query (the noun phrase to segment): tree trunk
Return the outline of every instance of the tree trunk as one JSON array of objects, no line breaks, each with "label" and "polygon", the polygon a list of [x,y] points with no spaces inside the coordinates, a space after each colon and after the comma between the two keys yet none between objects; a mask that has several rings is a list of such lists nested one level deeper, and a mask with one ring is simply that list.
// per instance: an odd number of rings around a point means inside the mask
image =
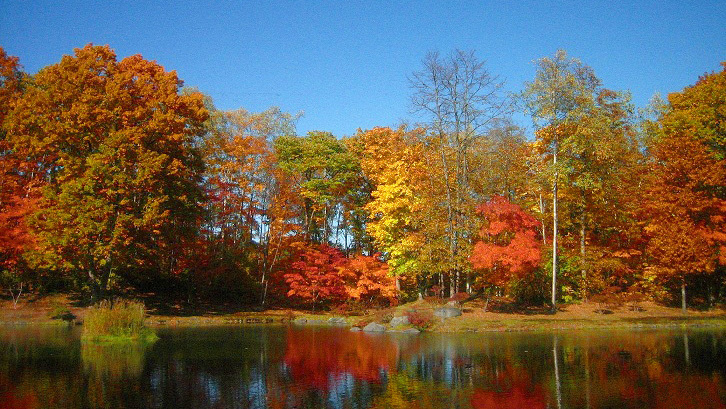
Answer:
[{"label": "tree trunk", "polygon": [[586,254],[586,240],[585,236],[586,232],[585,223],[585,215],[584,210],[581,215],[580,226],[580,245],[581,267],[582,289],[582,300],[587,302],[587,277],[586,260],[585,262]]},{"label": "tree trunk", "polygon": [[681,303],[682,311],[683,313],[687,313],[686,294],[686,289],[685,278],[682,279],[681,292]]},{"label": "tree trunk", "polygon": [[542,216],[541,227],[541,231],[543,243],[543,245],[547,246],[546,237],[546,232],[544,216],[545,212],[545,206],[542,194],[540,191],[539,198],[539,203],[540,213]]},{"label": "tree trunk", "polygon": [[557,141],[555,138],[554,145],[554,149],[553,162],[555,169],[553,188],[553,229],[552,252],[552,277],[551,300],[553,313],[557,311],[556,302],[556,289],[557,267],[557,245],[558,223],[558,215],[557,211],[558,197],[558,182],[557,159],[557,152],[558,148]]},{"label": "tree trunk", "polygon": [[452,270],[450,274],[450,283],[449,294],[449,298],[453,297],[456,292],[456,289],[458,272],[454,270]]}]

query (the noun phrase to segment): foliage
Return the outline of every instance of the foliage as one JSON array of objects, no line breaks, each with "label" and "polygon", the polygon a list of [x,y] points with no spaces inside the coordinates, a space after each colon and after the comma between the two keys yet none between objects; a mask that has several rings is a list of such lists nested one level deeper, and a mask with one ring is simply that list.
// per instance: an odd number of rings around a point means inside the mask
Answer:
[{"label": "foliage", "polygon": [[35,246],[35,238],[28,226],[27,219],[36,209],[39,187],[42,183],[35,172],[36,166],[14,151],[6,136],[9,127],[5,122],[11,108],[22,94],[27,78],[21,71],[18,57],[9,57],[0,46],[0,275],[1,285],[10,291],[15,306],[24,289],[28,288],[30,271],[24,258],[26,252]]},{"label": "foliage", "polygon": [[486,146],[486,135],[509,113],[510,101],[502,92],[504,82],[487,70],[483,61],[479,61],[473,51],[468,52],[456,50],[444,58],[434,51],[424,58],[421,71],[414,72],[410,80],[414,93],[411,100],[413,110],[424,114],[427,121],[426,132],[422,139],[426,149],[423,159],[428,173],[423,195],[431,210],[425,219],[428,268],[448,277],[450,296],[456,293],[470,271],[466,258],[470,251],[471,238],[475,235],[472,210],[477,199],[483,192],[475,190],[473,167],[479,166],[477,154]]},{"label": "foliage", "polygon": [[359,164],[343,143],[327,132],[310,132],[304,137],[284,135],[275,139],[274,146],[280,168],[294,177],[293,192],[304,199],[300,223],[303,228],[304,239],[324,244],[329,242],[333,232],[331,220],[341,210],[342,198],[349,193],[359,173]]},{"label": "foliage", "polygon": [[201,197],[198,184],[202,163],[192,144],[193,137],[199,133],[207,115],[200,94],[179,94],[181,83],[174,72],[167,72],[159,65],[136,55],[117,61],[115,53],[107,46],[88,45],[71,56],[64,56],[60,63],[46,67],[33,77],[32,84],[17,101],[7,119],[8,139],[17,153],[43,164],[43,171],[50,183],[43,191],[43,199],[32,221],[39,242],[34,265],[85,274],[95,297],[103,296],[112,273],[124,268],[141,265],[153,266],[168,271],[174,271],[174,252],[181,238],[193,234]]},{"label": "foliage", "polygon": [[648,148],[651,158],[643,204],[643,217],[646,221],[645,231],[648,236],[647,253],[649,260],[648,271],[658,277],[679,279],[683,289],[682,307],[686,308],[685,289],[685,274],[713,273],[719,265],[726,265],[726,159],[723,154],[726,138],[722,123],[726,101],[723,96],[726,82],[726,67],[722,72],[709,75],[703,78],[695,85],[668,97],[672,107],[662,115]]},{"label": "foliage", "polygon": [[419,330],[423,331],[429,328],[433,325],[433,314],[431,311],[417,310],[411,310],[404,313],[408,318],[410,325]]},{"label": "foliage", "polygon": [[367,300],[369,304],[378,305],[396,305],[398,294],[395,279],[389,275],[389,268],[387,263],[380,261],[379,255],[369,256],[358,255],[352,258],[349,258],[339,271],[342,276],[346,278],[346,293],[354,300]]},{"label": "foliage", "polygon": [[524,212],[522,208],[510,202],[502,196],[495,196],[476,210],[486,221],[479,233],[480,240],[475,245],[470,259],[474,268],[482,271],[484,283],[499,286],[503,286],[511,280],[525,276],[538,267],[541,259],[541,243],[537,236],[537,230],[539,223],[534,217]]},{"label": "foliage", "polygon": [[297,250],[290,263],[290,272],[283,275],[289,288],[287,295],[307,302],[311,302],[314,309],[319,303],[340,302],[345,300],[348,294],[345,285],[345,278],[340,272],[345,263],[345,259],[342,253],[336,248],[323,244],[319,245],[315,244],[307,245],[301,243],[294,245]]},{"label": "foliage", "polygon": [[554,302],[584,300],[612,289],[663,300],[688,286],[693,300],[710,305],[723,300],[726,273],[726,135],[724,117],[726,70],[702,76],[693,86],[668,96],[668,103],[654,103],[647,117],[637,118],[628,93],[605,89],[591,67],[562,51],[537,61],[537,73],[520,95],[536,126],[533,136],[509,120],[510,100],[501,93],[503,84],[472,52],[430,53],[411,77],[413,110],[423,115],[419,127],[373,128],[344,139],[319,130],[298,137],[295,128],[298,117],[273,107],[261,112],[217,110],[209,97],[183,85],[175,73],[137,55],[118,60],[111,47],[87,45],[31,76],[22,72],[18,59],[0,51],[0,280],[12,296],[51,289],[89,291],[93,300],[104,298],[109,290],[147,292],[186,299],[187,303],[210,300],[254,307],[284,304],[343,308],[351,311],[396,304],[400,299],[435,293],[438,303],[453,295],[487,289],[522,302],[541,303],[548,293]]},{"label": "foliage", "polygon": [[289,288],[286,296],[307,302],[311,302],[314,308],[319,304],[339,304],[356,300],[368,305],[391,305],[397,303],[397,291],[394,278],[388,276],[388,264],[379,260],[378,256],[366,256],[360,255],[350,258],[346,258],[341,251],[328,245],[306,244],[298,243],[293,246],[298,250],[289,261],[290,271],[283,275]]},{"label": "foliage", "polygon": [[143,303],[123,300],[110,301],[104,300],[88,309],[84,319],[82,338],[86,340],[151,340],[155,338],[155,334],[144,325],[145,315],[145,309]]},{"label": "foliage", "polygon": [[420,252],[423,240],[420,230],[424,227],[420,216],[423,212],[420,189],[425,170],[422,160],[421,146],[411,141],[411,135],[400,129],[395,131],[388,128],[376,128],[356,135],[363,147],[360,153],[363,172],[373,185],[372,199],[365,207],[369,215],[366,230],[374,239],[377,246],[384,252],[394,275],[412,275],[420,272],[422,259]]}]

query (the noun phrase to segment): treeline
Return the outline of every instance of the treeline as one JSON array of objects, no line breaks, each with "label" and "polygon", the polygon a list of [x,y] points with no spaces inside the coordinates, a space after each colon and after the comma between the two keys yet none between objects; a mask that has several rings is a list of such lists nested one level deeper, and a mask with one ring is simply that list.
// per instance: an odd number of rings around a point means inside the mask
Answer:
[{"label": "treeline", "polygon": [[[297,116],[273,108],[259,113],[217,110],[208,96],[184,87],[175,73],[137,55],[119,60],[109,47],[89,45],[31,76],[22,72],[18,59],[0,50],[0,254],[3,284],[15,298],[23,291],[80,291],[94,301],[114,293],[159,293],[194,302],[200,299],[265,307],[271,305],[356,308],[390,304],[422,295],[462,297],[459,293],[501,295],[520,302],[553,304],[597,297],[644,297],[710,306],[725,299],[726,273],[726,71],[705,75],[696,84],[637,112],[627,93],[606,89],[591,68],[562,51],[538,61],[536,76],[518,95],[505,95],[500,81],[470,52],[426,55],[421,71],[411,74],[412,106],[426,121],[414,126],[378,127],[341,139],[325,131],[296,135]],[[530,137],[508,118],[516,109],[531,114],[537,131]]]}]

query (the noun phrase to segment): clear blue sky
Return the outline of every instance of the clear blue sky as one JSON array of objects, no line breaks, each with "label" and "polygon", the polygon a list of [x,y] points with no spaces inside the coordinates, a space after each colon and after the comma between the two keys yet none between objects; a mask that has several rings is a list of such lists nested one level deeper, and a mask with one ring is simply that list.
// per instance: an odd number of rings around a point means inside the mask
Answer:
[{"label": "clear blue sky", "polygon": [[[0,44],[8,54],[18,56],[26,71],[33,73],[88,43],[111,45],[120,58],[137,53],[177,72],[186,83],[212,96],[219,109],[245,108],[256,112],[274,105],[290,112],[305,111],[297,131],[324,130],[343,136],[376,126],[393,126],[413,117],[409,112],[409,89],[407,76],[421,67],[421,60],[431,49],[446,53],[455,48],[475,50],[479,58],[486,61],[489,71],[506,79],[508,91],[517,91],[535,75],[533,61],[563,48],[595,69],[607,88],[632,91],[635,104],[643,107],[655,92],[667,94],[694,83],[700,74],[721,69],[719,63],[726,60],[726,1],[529,1],[281,1],[147,2],[125,1],[25,1],[1,0],[0,5]],[[523,117],[517,117],[521,125],[531,126]]]}]

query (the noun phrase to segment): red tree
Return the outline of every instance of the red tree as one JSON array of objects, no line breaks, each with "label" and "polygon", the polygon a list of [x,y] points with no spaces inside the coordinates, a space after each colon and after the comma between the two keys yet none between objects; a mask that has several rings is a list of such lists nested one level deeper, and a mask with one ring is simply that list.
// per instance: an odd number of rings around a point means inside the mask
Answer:
[{"label": "red tree", "polygon": [[10,56],[0,47],[0,277],[1,285],[9,289],[15,304],[22,293],[28,269],[24,267],[23,254],[34,245],[35,240],[26,223],[26,218],[35,210],[36,206],[40,182],[38,164],[28,160],[13,150],[6,137],[7,129],[6,117],[11,108],[22,94],[24,74],[20,70],[18,58]]},{"label": "red tree", "polygon": [[479,232],[480,240],[474,246],[470,260],[474,268],[483,274],[483,281],[493,285],[501,286],[514,278],[520,278],[529,273],[540,264],[541,256],[541,245],[537,237],[537,229],[540,223],[535,218],[528,214],[519,206],[511,203],[504,196],[495,196],[488,202],[478,207],[477,211],[486,221]]},{"label": "red tree", "polygon": [[331,302],[342,301],[348,296],[345,277],[341,273],[341,268],[346,264],[346,259],[340,250],[325,244],[308,244],[296,243],[297,251],[290,262],[290,272],[283,276],[289,287],[288,296],[297,298],[307,302],[312,302],[314,308],[321,301]]}]

